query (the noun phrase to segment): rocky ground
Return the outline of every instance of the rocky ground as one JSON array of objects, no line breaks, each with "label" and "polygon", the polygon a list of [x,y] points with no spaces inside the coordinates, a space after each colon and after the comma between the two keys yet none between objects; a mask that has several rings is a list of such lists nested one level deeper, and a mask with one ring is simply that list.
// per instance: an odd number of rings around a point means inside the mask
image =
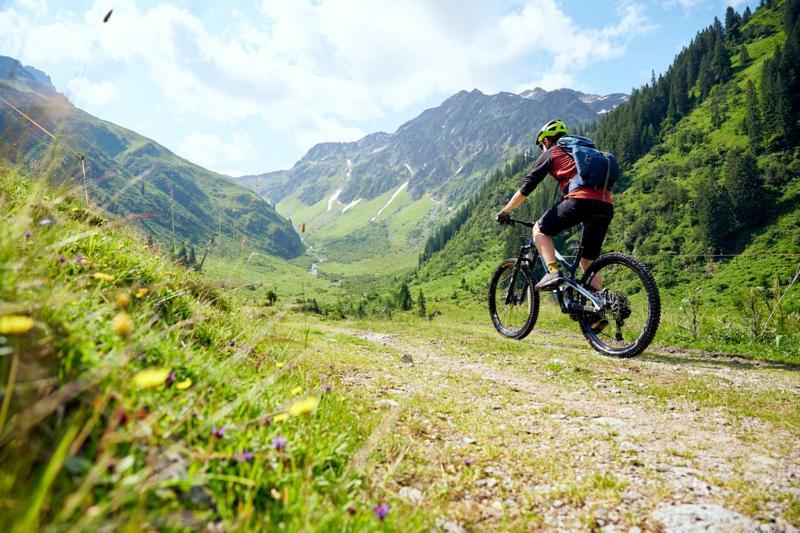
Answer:
[{"label": "rocky ground", "polygon": [[624,531],[795,531],[800,521],[800,375],[795,368],[737,358],[659,348],[632,360],[609,359],[584,348],[579,339],[539,332],[522,342],[506,341],[487,331],[460,330],[449,340],[437,331],[410,331],[388,325],[385,332],[357,327],[330,326],[321,339],[338,359],[337,371],[345,385],[385,412],[383,421],[350,466],[364,471],[374,489],[396,498],[398,508],[428,512],[431,526],[441,531],[536,529]]}]

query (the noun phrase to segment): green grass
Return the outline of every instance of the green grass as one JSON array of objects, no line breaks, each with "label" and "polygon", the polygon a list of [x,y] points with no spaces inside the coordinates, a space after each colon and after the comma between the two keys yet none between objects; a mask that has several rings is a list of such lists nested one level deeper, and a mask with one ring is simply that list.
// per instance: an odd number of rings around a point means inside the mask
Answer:
[{"label": "green grass", "polygon": [[[40,525],[94,529],[98,527],[184,529],[214,522],[231,529],[392,529],[398,514],[394,513],[381,524],[372,516],[373,490],[349,463],[383,415],[368,409],[342,382],[335,362],[310,356],[317,334],[304,319],[281,318],[284,311],[250,302],[236,291],[171,265],[145,246],[134,232],[105,223],[89,227],[92,215],[72,199],[12,171],[0,172],[0,203],[5,217],[0,233],[0,316],[30,317],[34,327],[25,326],[0,337],[0,381],[2,385],[0,504],[0,528],[30,531]],[[309,415],[291,415],[284,423],[278,420],[298,399],[319,398],[319,407]],[[175,380],[136,385],[140,370],[167,368]],[[292,266],[272,263],[281,276],[292,277]],[[131,330],[114,325],[128,314]],[[286,449],[275,449],[274,440],[285,437]]]}]

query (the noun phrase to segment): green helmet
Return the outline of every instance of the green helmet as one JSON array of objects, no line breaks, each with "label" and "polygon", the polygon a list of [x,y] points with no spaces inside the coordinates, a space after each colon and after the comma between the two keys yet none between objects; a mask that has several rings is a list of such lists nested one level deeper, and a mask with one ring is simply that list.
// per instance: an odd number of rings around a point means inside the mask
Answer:
[{"label": "green helmet", "polygon": [[560,119],[556,119],[548,122],[540,129],[536,137],[536,144],[540,146],[544,139],[549,137],[553,137],[561,134],[568,135],[568,129],[566,123]]}]

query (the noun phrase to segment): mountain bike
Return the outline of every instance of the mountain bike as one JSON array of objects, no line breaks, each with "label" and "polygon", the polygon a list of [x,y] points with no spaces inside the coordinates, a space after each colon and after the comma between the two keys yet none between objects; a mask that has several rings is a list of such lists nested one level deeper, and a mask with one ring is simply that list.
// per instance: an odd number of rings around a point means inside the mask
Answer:
[{"label": "mountain bike", "polygon": [[[560,310],[578,323],[585,338],[594,349],[606,355],[624,358],[636,357],[650,344],[658,328],[660,317],[660,297],[656,283],[648,268],[632,256],[617,252],[603,253],[590,266],[580,280],[575,276],[581,254],[580,250],[571,264],[557,251],[556,258],[564,275],[564,282],[553,291],[553,298]],[[489,312],[494,326],[501,335],[521,341],[533,330],[539,314],[540,294],[534,287],[538,281],[533,272],[538,257],[546,273],[547,269],[544,259],[539,256],[533,235],[527,245],[521,246],[517,257],[504,260],[492,275],[489,290]],[[533,228],[534,223],[510,218],[509,224]],[[605,327],[598,326],[603,321]]]}]

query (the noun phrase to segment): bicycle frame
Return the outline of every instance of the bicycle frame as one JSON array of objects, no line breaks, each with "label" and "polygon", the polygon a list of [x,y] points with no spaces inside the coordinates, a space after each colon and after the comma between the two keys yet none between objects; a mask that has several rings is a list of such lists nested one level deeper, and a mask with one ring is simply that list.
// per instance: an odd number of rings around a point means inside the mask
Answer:
[{"label": "bicycle frame", "polygon": [[[603,307],[603,303],[595,294],[584,287],[576,278],[576,272],[580,262],[581,252],[580,248],[574,262],[570,263],[556,250],[555,254],[557,262],[565,269],[569,276],[564,276],[564,283],[552,295],[564,314],[580,311],[587,312],[599,312]],[[539,255],[534,236],[532,235],[528,244],[521,247],[517,259],[506,295],[506,304],[511,304],[512,288],[514,287],[519,269],[519,265],[525,262],[529,264],[534,263],[537,255],[546,273],[549,269],[543,257]],[[572,302],[566,292],[567,288],[571,288],[585,297],[592,306],[582,305]],[[529,222],[512,219],[510,221],[512,225],[519,223],[524,226],[532,228],[534,224]]]}]

